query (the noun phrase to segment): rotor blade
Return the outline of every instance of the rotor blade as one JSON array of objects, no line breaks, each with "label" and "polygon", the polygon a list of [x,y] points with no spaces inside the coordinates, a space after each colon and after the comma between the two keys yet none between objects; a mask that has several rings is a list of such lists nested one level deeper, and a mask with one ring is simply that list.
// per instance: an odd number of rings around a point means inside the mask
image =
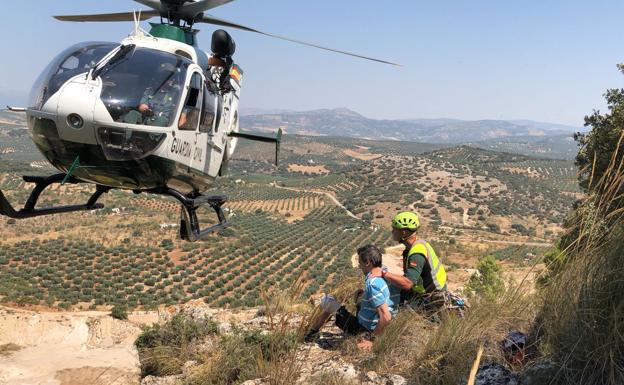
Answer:
[{"label": "rotor blade", "polygon": [[294,39],[260,31],[252,28],[221,19],[208,15],[207,15],[198,20],[197,18],[196,22],[202,22],[221,26],[234,28],[246,31],[258,33],[263,35],[288,41],[325,50],[364,59],[397,66],[403,66],[400,64],[357,54],[339,50],[321,46],[314,44]]},{"label": "rotor blade", "polygon": [[[197,15],[207,10],[212,9],[226,4],[234,0],[200,0],[193,3],[186,4],[180,9],[180,13],[186,17],[193,18]],[[136,0],[134,1],[140,1]]]},{"label": "rotor blade", "polygon": [[[105,22],[128,21],[133,21],[135,16],[133,12],[127,12],[125,13],[97,14],[87,15],[70,15],[54,16],[54,18],[61,21],[84,22]],[[160,12],[149,10],[140,11],[140,20],[142,21],[156,16],[160,16]]]},{"label": "rotor blade", "polygon": [[161,4],[160,0],[133,0],[136,2],[149,7],[159,12],[162,12],[163,10],[162,4]]}]

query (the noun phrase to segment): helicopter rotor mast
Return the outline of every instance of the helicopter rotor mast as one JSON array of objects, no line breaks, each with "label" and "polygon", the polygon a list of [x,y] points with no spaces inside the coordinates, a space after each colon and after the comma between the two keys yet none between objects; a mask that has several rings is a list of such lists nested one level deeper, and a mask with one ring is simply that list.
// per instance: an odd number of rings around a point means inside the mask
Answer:
[{"label": "helicopter rotor mast", "polygon": [[[209,15],[204,14],[205,11],[224,5],[234,0],[200,0],[196,1],[188,0],[133,0],[136,2],[151,8],[151,10],[141,10],[141,20],[146,20],[150,18],[159,16],[166,19],[177,28],[183,20],[189,27],[198,22],[233,28],[256,33],[283,40],[324,50],[395,66],[400,66],[402,64],[326,47],[311,43],[270,33]],[[125,13],[100,14],[88,15],[76,15],[54,16],[57,20],[79,22],[102,22],[125,21],[132,21],[134,16],[133,12]]]}]

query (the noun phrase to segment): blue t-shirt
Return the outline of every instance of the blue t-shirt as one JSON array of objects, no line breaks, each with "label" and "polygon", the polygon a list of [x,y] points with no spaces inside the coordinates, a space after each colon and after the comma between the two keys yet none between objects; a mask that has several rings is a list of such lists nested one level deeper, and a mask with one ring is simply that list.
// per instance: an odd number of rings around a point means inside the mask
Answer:
[{"label": "blue t-shirt", "polygon": [[368,273],[365,280],[364,291],[358,314],[358,322],[365,328],[370,331],[374,330],[379,320],[379,316],[377,312],[378,307],[385,303],[387,304],[390,312],[394,317],[396,310],[396,304],[391,297],[389,288],[385,280],[380,277],[371,277],[371,273]]}]

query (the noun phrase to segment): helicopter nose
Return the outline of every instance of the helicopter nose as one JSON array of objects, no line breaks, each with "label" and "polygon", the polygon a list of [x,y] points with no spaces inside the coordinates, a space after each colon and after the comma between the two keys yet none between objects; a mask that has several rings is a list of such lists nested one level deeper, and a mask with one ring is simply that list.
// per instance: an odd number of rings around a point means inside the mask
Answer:
[{"label": "helicopter nose", "polygon": [[[94,131],[94,118],[95,112],[98,108],[99,95],[101,87],[100,82],[96,80],[91,80],[84,77],[79,77],[72,80],[63,86],[58,94],[57,123],[59,137],[64,140],[84,144],[97,144],[96,136]],[[99,109],[106,111],[103,105]]]}]

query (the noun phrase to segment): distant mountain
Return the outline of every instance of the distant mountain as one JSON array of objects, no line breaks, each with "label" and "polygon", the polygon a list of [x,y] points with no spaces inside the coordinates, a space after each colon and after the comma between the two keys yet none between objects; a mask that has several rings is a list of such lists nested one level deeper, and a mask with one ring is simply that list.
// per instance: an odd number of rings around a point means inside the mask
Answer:
[{"label": "distant mountain", "polygon": [[239,106],[239,113],[241,116],[256,115],[271,114],[275,114],[288,113],[293,112],[293,110],[281,109],[267,109],[259,108],[245,107],[241,106],[240,108]]},{"label": "distant mountain", "polygon": [[478,142],[466,142],[472,146],[496,151],[509,152],[533,156],[557,159],[564,159],[573,160],[576,156],[578,152],[578,144],[574,141],[572,133],[566,134],[557,134],[539,138],[504,138],[500,140],[494,140]]},{"label": "distant mountain", "polygon": [[241,116],[241,125],[242,129],[271,130],[281,127],[289,134],[343,136],[361,138],[439,143],[461,143],[520,138],[524,141],[540,140],[553,135],[568,135],[579,130],[581,128],[556,124],[528,121],[487,120],[469,121],[450,119],[377,120],[368,118],[356,112],[343,108],[339,109],[327,109],[299,112],[292,111]]},{"label": "distant mountain", "polygon": [[554,123],[550,123],[540,122],[529,120],[510,120],[510,122],[521,125],[530,126],[536,127],[548,131],[556,131],[575,132],[579,131],[583,132],[587,130],[585,127],[579,127],[560,124]]}]

